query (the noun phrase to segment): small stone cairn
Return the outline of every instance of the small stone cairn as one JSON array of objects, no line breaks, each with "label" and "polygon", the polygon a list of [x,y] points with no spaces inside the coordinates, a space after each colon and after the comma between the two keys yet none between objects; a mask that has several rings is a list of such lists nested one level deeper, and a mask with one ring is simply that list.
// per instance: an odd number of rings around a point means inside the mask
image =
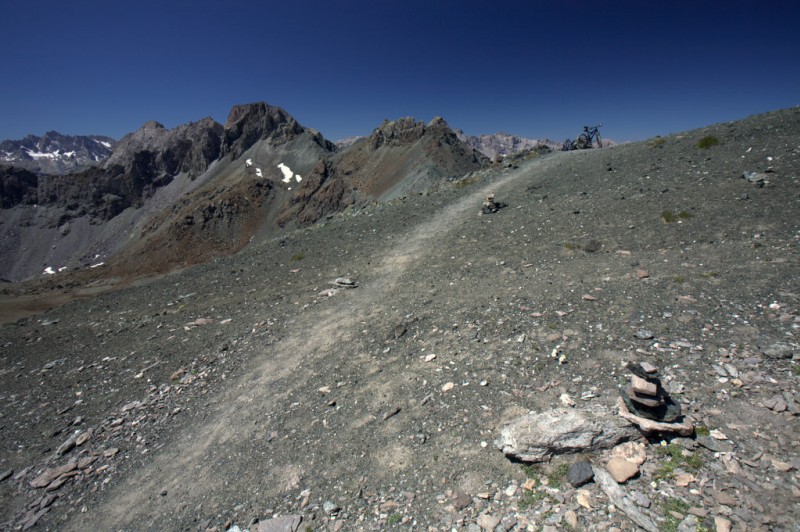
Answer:
[{"label": "small stone cairn", "polygon": [[646,362],[639,363],[629,362],[625,367],[632,373],[630,385],[626,389],[621,391],[621,398],[619,402],[621,416],[635,424],[645,432],[676,432],[683,435],[689,435],[694,431],[690,420],[682,420],[680,405],[674,402],[662,385],[657,368]]},{"label": "small stone cairn", "polygon": [[495,194],[491,194],[486,197],[486,201],[483,202],[482,208],[479,214],[488,214],[497,213],[501,209],[508,205],[505,203],[495,201]]}]

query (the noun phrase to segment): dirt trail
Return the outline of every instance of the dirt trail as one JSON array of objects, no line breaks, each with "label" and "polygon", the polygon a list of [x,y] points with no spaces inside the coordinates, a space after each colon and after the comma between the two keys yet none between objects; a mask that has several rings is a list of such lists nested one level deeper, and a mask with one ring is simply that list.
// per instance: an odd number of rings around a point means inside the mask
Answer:
[{"label": "dirt trail", "polygon": [[[175,512],[175,506],[193,508],[203,501],[213,500],[216,487],[237,480],[225,477],[231,462],[259,458],[235,453],[215,465],[208,458],[223,449],[241,449],[243,441],[251,438],[249,429],[258,423],[259,416],[264,412],[283,409],[287,390],[278,384],[288,378],[295,384],[302,381],[305,369],[313,359],[329,356],[336,347],[352,339],[372,312],[379,312],[388,297],[412,268],[419,268],[424,258],[462,217],[475,216],[486,194],[501,191],[503,186],[533,172],[542,172],[550,166],[554,158],[533,161],[450,205],[410,230],[407,237],[384,253],[370,281],[353,290],[332,298],[331,304],[299,316],[286,338],[277,344],[252,354],[253,368],[237,383],[223,391],[208,422],[190,429],[176,438],[175,443],[163,448],[150,465],[118,483],[101,506],[79,515],[67,527],[74,530],[125,528],[148,529],[158,528],[161,519]],[[277,473],[263,472],[265,477],[272,475],[272,484],[281,487],[291,480],[292,470]],[[240,469],[256,468],[257,464],[242,463]]]}]

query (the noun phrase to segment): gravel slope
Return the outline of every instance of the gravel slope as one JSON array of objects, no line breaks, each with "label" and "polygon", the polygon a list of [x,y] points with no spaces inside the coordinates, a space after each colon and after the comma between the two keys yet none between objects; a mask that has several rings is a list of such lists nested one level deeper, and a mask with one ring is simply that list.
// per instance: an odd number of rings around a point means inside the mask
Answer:
[{"label": "gravel slope", "polygon": [[[47,529],[222,529],[288,514],[302,515],[311,529],[447,528],[498,523],[505,529],[577,524],[577,529],[633,528],[623,511],[609,511],[607,498],[594,483],[576,491],[563,481],[563,467],[581,456],[558,457],[550,464],[526,468],[507,459],[492,443],[504,423],[521,414],[560,406],[563,393],[580,403],[613,406],[627,377],[621,366],[626,360],[646,360],[660,367],[670,387],[699,427],[723,432],[731,451],[715,452],[691,440],[674,443],[696,458],[692,470],[664,473],[678,459],[653,441],[638,477],[622,486],[651,503],[640,508],[666,530],[686,520],[711,528],[725,521],[738,528],[783,530],[798,527],[800,445],[792,399],[797,402],[798,249],[800,210],[800,109],[791,109],[642,143],[514,161],[441,186],[436,191],[344,213],[314,227],[250,246],[236,255],[67,305],[1,327],[0,472],[14,472],[0,483],[0,507],[6,529],[32,523]],[[81,457],[59,487],[31,488],[37,474]],[[477,216],[488,193],[509,206],[494,214]],[[321,296],[337,277],[350,277],[359,287]],[[57,449],[78,429],[90,437],[60,456]],[[741,177],[744,171],[766,172],[763,188]],[[720,142],[705,150],[695,146],[707,134]],[[786,399],[786,412],[771,402],[776,395]],[[782,344],[789,358],[770,358]],[[651,330],[653,339],[636,338],[639,330]],[[603,454],[587,456],[602,465]]]}]

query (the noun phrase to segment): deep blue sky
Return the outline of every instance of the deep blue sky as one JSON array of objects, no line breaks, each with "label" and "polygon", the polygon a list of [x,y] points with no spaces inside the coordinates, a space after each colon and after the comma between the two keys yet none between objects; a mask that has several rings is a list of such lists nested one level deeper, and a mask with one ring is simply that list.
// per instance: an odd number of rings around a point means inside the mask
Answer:
[{"label": "deep blue sky", "polygon": [[15,139],[52,130],[68,134],[106,134],[118,139],[152,119],[171,127],[208,116],[224,123],[231,105],[262,100],[284,108],[304,125],[318,129],[329,139],[368,134],[384,120],[408,115],[426,121],[437,115],[469,134],[503,132],[560,140],[578,133],[582,125],[604,122],[603,135],[621,141],[647,138],[800,104],[800,4],[797,0],[721,1],[686,0],[572,1],[302,0],[250,2],[239,0],[0,0],[0,139]]}]

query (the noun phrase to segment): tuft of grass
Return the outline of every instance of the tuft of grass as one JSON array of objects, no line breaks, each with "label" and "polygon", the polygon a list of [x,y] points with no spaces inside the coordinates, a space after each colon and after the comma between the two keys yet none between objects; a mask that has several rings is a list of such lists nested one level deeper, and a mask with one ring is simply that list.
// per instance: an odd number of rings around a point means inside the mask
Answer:
[{"label": "tuft of grass", "polygon": [[534,507],[540,502],[546,498],[546,494],[543,492],[534,490],[534,491],[527,492],[520,498],[519,502],[519,506],[520,510],[525,510],[530,509]]},{"label": "tuft of grass", "polygon": [[654,479],[669,479],[674,477],[675,470],[679,468],[687,469],[691,471],[698,471],[703,465],[702,458],[696,453],[686,456],[683,455],[683,448],[676,444],[671,444],[666,446],[661,446],[655,447],[654,451],[657,456],[666,457],[666,460],[659,466],[654,475]]},{"label": "tuft of grass", "polygon": [[396,512],[388,516],[386,523],[389,526],[395,525],[401,522],[402,518],[402,514]]},{"label": "tuft of grass", "polygon": [[573,251],[580,249],[581,249],[581,245],[577,243],[569,242],[567,242],[563,244],[564,248],[568,250]]},{"label": "tuft of grass", "polygon": [[665,532],[676,532],[679,525],[678,519],[673,516],[670,512],[675,512],[685,515],[689,509],[689,504],[679,499],[673,498],[667,498],[662,507],[666,518],[662,530]]},{"label": "tuft of grass", "polygon": [[667,140],[660,136],[656,136],[655,138],[650,141],[649,145],[654,148],[658,148],[663,147]]},{"label": "tuft of grass", "polygon": [[708,149],[713,146],[719,145],[719,139],[713,135],[709,135],[704,137],[699,140],[696,146],[700,149]]},{"label": "tuft of grass", "polygon": [[549,486],[556,489],[560,488],[566,478],[569,468],[569,464],[560,464],[547,475],[548,483]]},{"label": "tuft of grass", "polygon": [[526,478],[533,479],[535,480],[538,477],[537,472],[534,466],[530,464],[524,464],[520,466],[525,474]]},{"label": "tuft of grass", "polygon": [[708,278],[714,278],[719,277],[720,273],[716,271],[711,271],[707,272],[701,273],[701,277]]},{"label": "tuft of grass", "polygon": [[687,211],[683,210],[676,214],[669,210],[664,210],[661,214],[662,220],[666,223],[673,223],[680,220],[687,220],[693,217],[693,215]]},{"label": "tuft of grass", "polygon": [[290,261],[292,262],[296,262],[300,261],[304,259],[304,253],[302,252],[298,252],[291,257]]},{"label": "tuft of grass", "polygon": [[796,376],[800,376],[800,364],[794,364],[792,368],[793,371]]},{"label": "tuft of grass", "polygon": [[698,436],[706,436],[710,435],[710,429],[704,425],[698,425],[695,429],[695,434]]},{"label": "tuft of grass", "polygon": [[686,280],[684,276],[682,275],[677,275],[673,277],[673,281],[676,283],[681,284],[685,282]]}]

